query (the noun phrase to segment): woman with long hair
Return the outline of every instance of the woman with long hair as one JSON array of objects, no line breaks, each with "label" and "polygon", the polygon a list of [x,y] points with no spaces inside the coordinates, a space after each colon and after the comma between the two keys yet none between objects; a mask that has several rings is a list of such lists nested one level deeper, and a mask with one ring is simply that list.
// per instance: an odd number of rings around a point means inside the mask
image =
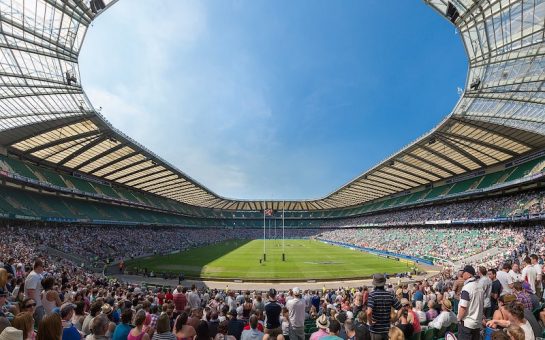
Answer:
[{"label": "woman with long hair", "polygon": [[63,331],[61,318],[58,314],[54,313],[53,314],[47,315],[43,318],[38,327],[38,331],[37,333],[36,340],[61,340]]},{"label": "woman with long hair", "polygon": [[134,323],[135,327],[130,331],[128,337],[127,335],[127,340],[150,340],[150,338],[149,334],[143,331],[143,326],[146,319],[146,314],[145,310],[141,309],[136,313],[136,315],[134,321]]},{"label": "woman with long hair", "polygon": [[23,333],[23,340],[35,340],[35,335],[33,327],[34,325],[34,319],[32,313],[28,312],[23,312],[16,315],[12,322],[12,326],[22,331]]},{"label": "woman with long hair", "polygon": [[196,335],[196,331],[193,326],[189,325],[187,325],[188,315],[186,312],[182,312],[177,318],[175,322],[174,333],[176,336],[177,340],[185,340],[192,339]]},{"label": "woman with long hair", "polygon": [[211,340],[210,334],[207,321],[201,320],[197,326],[196,331],[196,335],[193,340]]},{"label": "woman with long hair", "polygon": [[167,314],[163,314],[158,318],[157,322],[156,333],[153,335],[152,340],[176,340],[176,336],[171,332],[170,324],[170,320]]}]

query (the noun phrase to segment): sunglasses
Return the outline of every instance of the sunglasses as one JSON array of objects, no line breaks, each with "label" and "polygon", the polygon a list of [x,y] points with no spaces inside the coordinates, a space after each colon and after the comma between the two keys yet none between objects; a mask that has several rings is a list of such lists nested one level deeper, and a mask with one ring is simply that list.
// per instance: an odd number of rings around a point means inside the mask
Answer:
[{"label": "sunglasses", "polygon": [[34,304],[29,304],[24,306],[24,308],[27,308],[36,307],[36,303],[32,303]]}]

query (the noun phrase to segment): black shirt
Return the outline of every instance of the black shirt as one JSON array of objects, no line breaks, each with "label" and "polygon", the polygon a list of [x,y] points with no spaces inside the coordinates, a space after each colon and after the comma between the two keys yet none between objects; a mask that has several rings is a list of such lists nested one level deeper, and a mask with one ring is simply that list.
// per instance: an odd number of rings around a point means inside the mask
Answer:
[{"label": "black shirt", "polygon": [[269,329],[273,329],[277,328],[281,326],[279,318],[282,310],[282,308],[276,301],[272,301],[265,305],[266,323],[266,328]]}]

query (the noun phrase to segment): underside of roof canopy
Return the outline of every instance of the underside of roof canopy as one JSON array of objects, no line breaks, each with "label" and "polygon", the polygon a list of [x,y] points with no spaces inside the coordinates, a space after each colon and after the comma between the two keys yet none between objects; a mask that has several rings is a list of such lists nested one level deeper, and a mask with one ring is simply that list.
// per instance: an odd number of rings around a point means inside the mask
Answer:
[{"label": "underside of roof canopy", "polygon": [[126,186],[195,206],[231,210],[260,210],[265,208],[295,210],[320,210],[354,206],[489,167],[545,148],[545,93],[543,89],[545,74],[545,45],[544,40],[545,0],[424,0],[427,4],[456,26],[467,52],[469,67],[466,89],[452,112],[431,131],[336,191],[321,199],[296,201],[242,200],[224,198],[213,192],[113,127],[91,104],[79,82],[78,56],[87,28],[94,19],[108,9],[117,0],[0,0],[0,145],[9,152],[33,161],[60,169],[98,178],[116,185]]}]

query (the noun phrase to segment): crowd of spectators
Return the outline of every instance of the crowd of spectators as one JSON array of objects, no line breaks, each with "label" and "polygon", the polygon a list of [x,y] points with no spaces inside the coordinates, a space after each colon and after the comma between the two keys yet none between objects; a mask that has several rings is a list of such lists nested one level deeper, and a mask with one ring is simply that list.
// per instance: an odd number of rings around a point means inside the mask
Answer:
[{"label": "crowd of spectators", "polygon": [[536,214],[545,213],[545,193],[542,191],[533,191],[524,193],[456,202],[452,202],[419,207],[402,209],[396,208],[395,210],[352,218],[333,221],[327,225],[332,227],[349,226],[359,226],[367,224],[390,225],[405,225],[409,224],[418,225],[422,225],[427,222],[434,221],[456,220],[465,221],[469,220],[514,217],[521,215]]}]

